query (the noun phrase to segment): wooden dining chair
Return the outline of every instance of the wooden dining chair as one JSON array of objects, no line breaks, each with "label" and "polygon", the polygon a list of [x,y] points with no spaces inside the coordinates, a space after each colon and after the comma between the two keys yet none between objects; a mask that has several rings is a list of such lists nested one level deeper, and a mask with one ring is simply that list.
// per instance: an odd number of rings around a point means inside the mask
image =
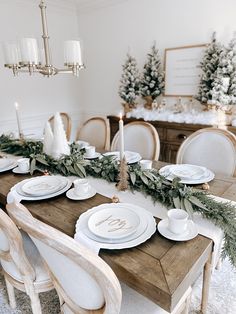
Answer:
[{"label": "wooden dining chair", "polygon": [[[61,112],[60,115],[63,122],[64,128],[65,128],[66,136],[66,137],[69,142],[71,135],[71,128],[72,124],[70,116],[67,113]],[[51,117],[50,117],[48,121],[49,121],[52,127],[53,130],[54,116]]]},{"label": "wooden dining chair", "polygon": [[178,151],[176,161],[177,164],[192,164],[206,167],[211,170],[216,174],[228,176],[236,176],[236,136],[232,133],[226,130],[212,127],[198,130],[192,134],[183,142]]},{"label": "wooden dining chair", "polygon": [[[99,257],[94,253],[71,238],[63,233],[35,219],[23,205],[11,203],[7,207],[8,213],[18,226],[28,233],[34,242],[47,265],[51,277],[59,296],[62,313],[67,314],[133,314],[141,313],[156,314],[167,314],[167,312],[126,285],[122,283],[123,297],[122,297],[120,284],[116,276],[109,266]],[[182,297],[171,313],[172,314],[187,314],[190,300],[191,288],[184,292]]]},{"label": "wooden dining chair", "polygon": [[37,247],[49,270],[51,278],[58,293],[60,300],[62,313],[69,314],[73,313],[84,314],[117,314],[120,312],[121,300],[121,290],[119,282],[117,278],[109,266],[103,260],[90,250],[80,244],[73,239],[61,232],[35,219],[23,205],[11,203],[7,207],[8,212],[17,225],[27,232]]},{"label": "wooden dining chair", "polygon": [[[141,121],[136,121],[126,124],[124,127],[124,142],[125,150],[137,152],[145,159],[158,160],[160,152],[160,142],[158,134],[155,128],[149,123]],[[115,135],[112,142],[111,147],[111,151],[115,151],[119,150],[119,130]]]},{"label": "wooden dining chair", "polygon": [[109,122],[106,118],[100,117],[93,117],[84,122],[82,126],[78,131],[76,136],[76,140],[82,140],[87,142],[91,145],[96,147],[96,148],[108,151],[110,148],[110,127]]},{"label": "wooden dining chair", "polygon": [[5,212],[0,208],[0,259],[2,267],[2,271],[4,276],[10,305],[12,308],[16,308],[16,303],[14,291],[14,288],[26,292],[31,301],[31,306],[33,314],[41,314],[41,307],[38,293],[48,291],[54,288],[48,272],[44,265],[40,255],[35,245],[28,235],[23,230],[19,231],[15,224]]}]

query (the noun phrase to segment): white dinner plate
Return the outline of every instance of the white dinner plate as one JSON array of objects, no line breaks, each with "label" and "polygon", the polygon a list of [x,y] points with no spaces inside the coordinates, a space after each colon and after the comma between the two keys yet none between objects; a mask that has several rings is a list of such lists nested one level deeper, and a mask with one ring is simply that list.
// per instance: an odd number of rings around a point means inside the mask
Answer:
[{"label": "white dinner plate", "polygon": [[[141,160],[142,158],[140,154],[136,152],[126,151],[125,150],[125,155],[127,163],[131,164],[134,163],[135,163]],[[120,160],[120,153],[119,151],[115,151],[113,152],[109,152],[102,154],[105,156],[113,156],[116,158],[114,159]]]},{"label": "white dinner plate", "polygon": [[144,242],[150,238],[154,234],[156,230],[156,222],[154,218],[151,213],[144,209],[138,206],[131,204],[123,203],[119,203],[114,205],[118,206],[117,207],[117,211],[120,208],[131,208],[139,215],[140,219],[140,223],[136,231],[132,234],[127,237],[119,239],[113,239],[109,240],[98,237],[89,231],[88,226],[88,220],[91,214],[101,209],[108,208],[112,204],[103,204],[95,207],[87,211],[81,215],[76,224],[76,232],[74,237],[76,240],[78,234],[82,232],[88,239],[88,240],[100,245],[100,248],[107,249],[121,249],[134,247]]},{"label": "white dinner plate", "polygon": [[26,195],[22,192],[21,188],[22,184],[32,179],[26,179],[18,183],[10,189],[12,190],[16,190],[17,193],[21,196],[22,200],[34,201],[41,200],[42,200],[55,197],[60,195],[64,193],[71,187],[72,183],[69,179],[62,177],[60,178],[64,178],[66,181],[66,186],[60,190],[56,192],[49,194],[40,196],[36,196]]},{"label": "white dinner plate", "polygon": [[186,241],[190,240],[194,238],[198,235],[198,230],[196,225],[192,220],[188,220],[187,227],[186,231],[184,233],[180,234],[175,234],[170,231],[168,227],[168,219],[169,218],[161,220],[158,224],[158,230],[161,235],[168,239],[176,241]]},{"label": "white dinner plate", "polygon": [[73,188],[67,191],[66,195],[69,199],[74,200],[85,200],[90,198],[94,196],[95,194],[96,196],[96,190],[92,187],[90,187],[88,192],[83,195],[78,196],[78,195],[74,193],[74,190],[76,189]]},{"label": "white dinner plate", "polygon": [[[193,178],[185,179],[181,179],[181,181],[179,182],[186,184],[200,184],[212,181],[213,180],[215,176],[213,172],[210,170],[206,168],[205,175],[204,175],[198,179],[191,179]],[[159,174],[163,176],[168,180],[172,181],[176,176],[171,173],[171,168],[172,168],[176,165],[168,165],[163,167],[159,170]]]},{"label": "white dinner plate", "polygon": [[91,232],[97,236],[107,239],[118,239],[126,237],[130,235],[136,231],[140,223],[140,219],[139,215],[134,212],[134,211],[127,208],[119,208],[117,211],[117,207],[111,204],[109,208],[102,209],[91,215],[88,220],[88,227]]},{"label": "white dinner plate", "polygon": [[33,178],[27,182],[26,182],[21,186],[21,190],[25,195],[36,196],[41,196],[54,193],[62,189],[66,186],[67,182],[65,178],[57,176],[40,176],[42,177],[37,177]]},{"label": "white dinner plate", "polygon": [[0,158],[0,172],[4,172],[12,169],[16,167],[17,165],[17,161],[15,159],[7,158]]},{"label": "white dinner plate", "polygon": [[173,175],[178,177],[182,179],[190,179],[194,180],[199,179],[206,176],[206,171],[208,170],[204,167],[199,166],[195,165],[185,164],[179,164],[175,165],[174,164],[171,168],[170,166],[170,173]]}]

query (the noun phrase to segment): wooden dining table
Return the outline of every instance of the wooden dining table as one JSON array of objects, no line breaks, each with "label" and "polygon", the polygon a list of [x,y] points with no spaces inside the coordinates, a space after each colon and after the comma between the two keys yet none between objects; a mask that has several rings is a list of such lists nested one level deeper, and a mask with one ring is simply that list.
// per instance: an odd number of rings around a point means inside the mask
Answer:
[{"label": "wooden dining table", "polygon": [[[176,305],[187,288],[192,285],[203,270],[203,280],[201,312],[206,313],[211,271],[211,259],[213,247],[213,241],[203,235],[199,235],[190,241],[182,242],[177,242],[169,240],[161,236],[157,231],[149,240],[144,243],[133,248],[118,250],[106,250],[102,249],[99,254],[111,267],[119,279],[167,311],[171,312]],[[81,214],[90,208],[105,203],[110,203],[111,199],[99,194],[89,199],[81,201],[75,201],[69,200],[64,194],[51,199],[39,201],[22,201],[34,217],[72,237],[74,236],[76,222]],[[210,184],[210,192],[215,195],[230,199],[236,201],[236,178],[219,177],[214,179]],[[7,195],[13,185],[21,181],[30,177],[30,175],[16,175],[9,171],[0,174],[0,203],[3,208],[6,204]],[[164,164],[156,162],[155,167],[160,168]],[[157,223],[160,219],[156,219]]]}]

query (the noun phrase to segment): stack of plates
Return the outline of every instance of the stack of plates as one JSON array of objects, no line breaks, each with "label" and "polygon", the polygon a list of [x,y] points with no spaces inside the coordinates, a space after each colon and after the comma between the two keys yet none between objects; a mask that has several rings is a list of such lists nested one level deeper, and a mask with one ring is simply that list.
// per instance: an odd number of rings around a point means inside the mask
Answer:
[{"label": "stack of plates", "polygon": [[180,178],[182,183],[189,184],[201,184],[207,182],[208,182],[214,179],[214,173],[210,170],[204,167],[188,164],[179,164],[177,165],[169,165],[164,167],[159,170],[160,175],[164,176],[167,179],[172,181],[175,177],[179,177]]},{"label": "stack of plates", "polygon": [[15,159],[7,158],[0,158],[0,172],[2,172],[10,170],[16,167],[17,165],[17,163]]},{"label": "stack of plates", "polygon": [[20,182],[13,187],[20,196],[25,200],[40,200],[49,198],[57,196],[64,193],[66,191],[70,188],[71,184],[70,180],[64,177],[58,176],[39,176],[41,177],[36,177],[29,179],[24,180]]},{"label": "stack of plates", "polygon": [[116,204],[104,204],[94,207],[81,215],[76,225],[75,239],[78,238],[81,231],[90,241],[93,241],[99,244],[101,248],[110,249],[122,249],[136,246],[144,242],[151,237],[156,230],[156,223],[151,213],[140,207],[131,204],[123,203]]},{"label": "stack of plates", "polygon": [[[135,163],[141,160],[142,158],[140,154],[136,152],[126,151],[125,152],[125,156],[127,163],[131,164],[134,163]],[[119,151],[115,151],[113,152],[109,152],[102,154],[105,156],[113,156],[118,160],[120,160],[120,153]]]}]

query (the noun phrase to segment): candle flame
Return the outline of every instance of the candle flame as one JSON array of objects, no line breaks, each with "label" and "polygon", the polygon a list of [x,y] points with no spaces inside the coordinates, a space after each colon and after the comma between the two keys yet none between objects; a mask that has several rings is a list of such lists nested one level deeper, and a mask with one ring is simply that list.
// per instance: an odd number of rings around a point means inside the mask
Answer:
[{"label": "candle flame", "polygon": [[119,115],[120,119],[121,121],[122,119],[122,113],[121,111]]},{"label": "candle flame", "polygon": [[16,111],[19,107],[19,105],[16,101],[14,104]]}]

